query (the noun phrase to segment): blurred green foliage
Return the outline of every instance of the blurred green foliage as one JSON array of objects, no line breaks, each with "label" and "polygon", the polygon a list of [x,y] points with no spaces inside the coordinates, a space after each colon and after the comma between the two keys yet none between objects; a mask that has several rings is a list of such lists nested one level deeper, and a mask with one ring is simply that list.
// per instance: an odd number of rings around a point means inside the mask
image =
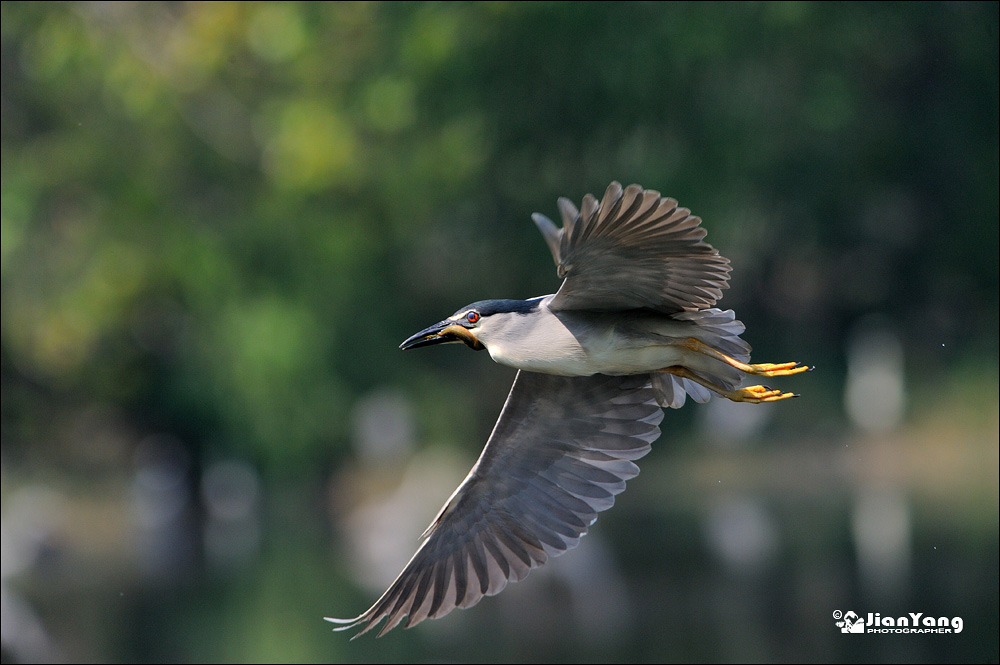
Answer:
[{"label": "blurred green foliage", "polygon": [[[135,443],[154,433],[176,437],[197,463],[214,456],[250,458],[270,483],[315,489],[350,457],[351,410],[357,396],[384,385],[405,385],[413,395],[423,437],[476,449],[488,432],[510,380],[468,353],[399,354],[400,340],[467,302],[488,297],[528,297],[553,291],[559,284],[529,212],[555,213],[555,197],[600,194],[612,179],[659,189],[705,218],[711,242],[734,262],[732,289],[722,304],[736,308],[763,360],[794,355],[829,372],[813,384],[813,405],[777,416],[787,432],[804,418],[838,433],[848,429],[840,413],[846,334],[859,319],[874,313],[889,321],[904,343],[910,392],[933,402],[936,385],[978,381],[992,397],[985,408],[996,412],[998,297],[998,12],[996,3],[336,3],[2,3],[2,202],[0,212],[3,483],[41,477],[72,485],[125,478]],[[185,652],[187,658],[308,660],[316,651],[228,651],[222,646]],[[137,645],[82,652],[85,659],[152,658],[181,654]],[[670,413],[677,431],[689,431],[691,415]],[[315,576],[332,575],[314,559]]]}]

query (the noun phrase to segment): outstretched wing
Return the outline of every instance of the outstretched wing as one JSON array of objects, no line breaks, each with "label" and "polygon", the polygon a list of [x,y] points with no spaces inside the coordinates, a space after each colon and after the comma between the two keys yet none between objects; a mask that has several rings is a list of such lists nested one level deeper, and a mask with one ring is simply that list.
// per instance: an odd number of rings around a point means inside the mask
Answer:
[{"label": "outstretched wing", "polygon": [[429,618],[440,618],[457,607],[466,608],[518,581],[549,558],[576,546],[601,511],[608,509],[639,469],[633,461],[645,455],[658,435],[662,415],[648,375],[567,377],[520,371],[498,421],[477,463],[425,532],[426,540],[382,597],[368,610],[354,619],[326,619],[344,625],[336,630],[361,627],[358,637],[387,618],[379,637],[408,617],[407,628]]},{"label": "outstretched wing", "polygon": [[539,227],[553,255],[559,274],[565,281],[549,305],[551,309],[617,310],[647,308],[668,314],[711,307],[722,297],[722,289],[728,288],[730,262],[703,240],[707,232],[700,226],[701,220],[685,208],[679,208],[675,199],[661,197],[658,192],[631,185],[623,191],[620,183],[612,182],[600,203],[589,193],[584,197],[580,211],[566,198],[557,201],[564,225],[561,230],[545,216],[535,212],[532,218]]}]

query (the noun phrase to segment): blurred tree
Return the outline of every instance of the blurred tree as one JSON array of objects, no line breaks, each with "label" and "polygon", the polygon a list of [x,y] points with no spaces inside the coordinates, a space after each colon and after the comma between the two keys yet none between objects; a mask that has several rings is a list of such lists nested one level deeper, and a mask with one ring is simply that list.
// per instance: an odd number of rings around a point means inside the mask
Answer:
[{"label": "blurred tree", "polygon": [[[736,307],[763,356],[781,347],[830,371],[806,410],[778,415],[786,425],[806,414],[845,430],[840,403],[846,333],[873,312],[890,321],[906,352],[908,381],[919,390],[956,376],[996,388],[998,305],[998,25],[996,3],[851,4],[754,2],[719,5],[639,3],[2,3],[0,229],[3,481],[53,475],[63,483],[122,482],[129,457],[150,434],[172,436],[198,467],[219,455],[252,459],[268,480],[320,484],[318,469],[341,466],[347,457],[355,398],[384,384],[410,386],[424,437],[476,447],[486,436],[509,381],[484,384],[466,355],[401,356],[397,342],[454,307],[479,297],[527,297],[553,291],[558,284],[529,212],[554,213],[555,197],[600,193],[612,179],[660,189],[705,218],[710,241],[734,262],[733,287],[722,305]],[[685,412],[672,415],[680,433],[693,419]]]}]

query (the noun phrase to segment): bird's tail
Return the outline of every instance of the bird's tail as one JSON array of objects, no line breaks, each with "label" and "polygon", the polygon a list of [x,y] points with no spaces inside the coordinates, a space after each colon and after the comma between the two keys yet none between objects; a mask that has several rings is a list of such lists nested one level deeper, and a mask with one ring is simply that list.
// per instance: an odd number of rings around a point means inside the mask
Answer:
[{"label": "bird's tail", "polygon": [[[751,346],[739,337],[745,330],[744,324],[735,318],[734,310],[723,311],[715,308],[675,314],[673,318],[680,321],[689,321],[697,325],[692,336],[722,353],[742,362],[749,361]],[[691,380],[664,373],[654,373],[652,377],[652,385],[656,393],[658,402],[663,407],[679,408],[684,405],[687,395],[697,402],[706,403],[712,394],[708,389]],[[696,369],[698,374],[712,383],[731,390],[740,384],[742,376],[739,371],[721,362],[711,361]]]}]

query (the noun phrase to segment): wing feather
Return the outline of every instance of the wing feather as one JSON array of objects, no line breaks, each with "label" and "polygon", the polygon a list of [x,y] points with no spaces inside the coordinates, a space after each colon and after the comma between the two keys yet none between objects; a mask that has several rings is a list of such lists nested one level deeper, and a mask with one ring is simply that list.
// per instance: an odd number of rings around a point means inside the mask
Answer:
[{"label": "wing feather", "polygon": [[627,481],[639,472],[633,461],[647,453],[658,435],[662,414],[648,375],[567,377],[523,372],[518,374],[496,426],[476,465],[439,513],[418,550],[395,581],[371,608],[354,619],[327,619],[343,625],[336,630],[361,628],[356,637],[377,627],[385,619],[380,636],[406,619],[407,628],[427,619],[441,617],[458,607],[469,607],[527,575],[532,568],[577,545],[601,511],[611,507]]},{"label": "wing feather", "polygon": [[579,212],[569,199],[559,198],[558,206],[563,222],[561,230],[545,216],[537,213],[533,216],[553,255],[559,277],[566,279],[549,306],[554,310],[583,309],[605,311],[645,308],[671,314],[710,308],[722,297],[722,290],[728,288],[730,265],[704,238],[706,234],[699,217],[692,216],[689,209],[678,207],[677,200],[662,197],[659,192],[631,185],[623,190],[619,183],[613,181],[599,203],[590,193],[584,197]]}]

